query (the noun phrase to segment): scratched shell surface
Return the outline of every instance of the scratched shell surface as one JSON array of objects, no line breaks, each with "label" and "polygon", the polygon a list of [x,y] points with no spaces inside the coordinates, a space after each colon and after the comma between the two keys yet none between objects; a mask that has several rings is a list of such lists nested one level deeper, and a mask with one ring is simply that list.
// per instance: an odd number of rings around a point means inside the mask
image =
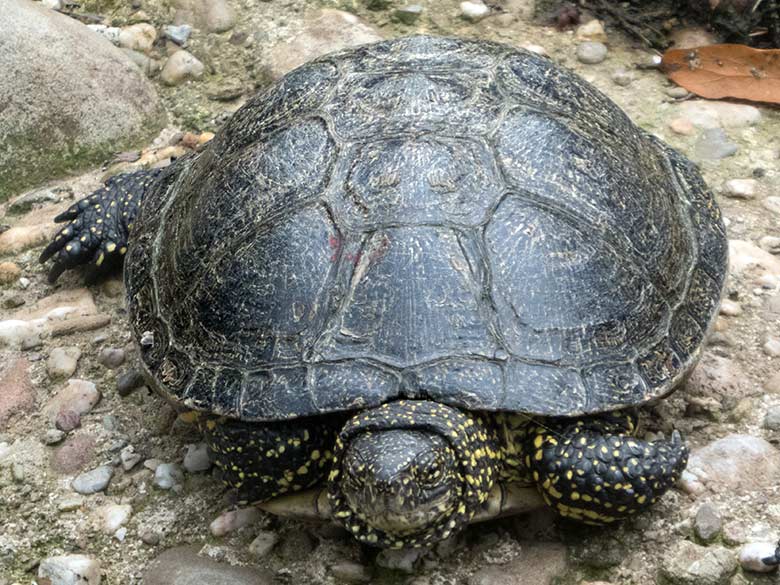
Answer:
[{"label": "scratched shell surface", "polygon": [[693,366],[718,308],[726,271],[727,245],[719,210],[695,168],[685,158],[633,125],[620,109],[580,78],[539,56],[496,44],[419,36],[378,43],[327,56],[295,70],[240,109],[206,150],[168,170],[145,200],[131,244],[126,271],[130,312],[146,369],[164,393],[191,408],[249,420],[273,420],[374,406],[397,397],[426,397],[465,408],[520,411],[538,415],[575,415],[642,403],[667,394]]}]

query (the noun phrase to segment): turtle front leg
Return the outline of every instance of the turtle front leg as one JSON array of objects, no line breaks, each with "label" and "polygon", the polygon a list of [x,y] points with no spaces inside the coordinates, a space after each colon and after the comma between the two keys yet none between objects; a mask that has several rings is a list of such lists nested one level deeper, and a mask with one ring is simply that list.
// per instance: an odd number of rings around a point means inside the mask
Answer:
[{"label": "turtle front leg", "polygon": [[298,491],[324,481],[333,457],[332,450],[341,421],[335,422],[329,417],[306,418],[271,422],[251,422],[212,416],[201,415],[196,419],[213,454],[216,466],[221,470],[223,483],[237,491],[240,502],[247,503],[259,503],[285,493]]},{"label": "turtle front leg", "polygon": [[127,249],[129,233],[137,216],[143,195],[161,171],[154,169],[118,175],[109,179],[102,188],[77,202],[53,220],[58,223],[68,221],[67,225],[59,231],[40,256],[41,264],[54,256],[54,262],[48,276],[49,283],[54,283],[65,270],[92,262],[93,267],[88,276],[92,279],[99,274],[107,272],[119,264]]},{"label": "turtle front leg", "polygon": [[616,413],[615,414],[554,423],[535,427],[526,441],[525,461],[545,502],[562,516],[592,524],[602,525],[626,518],[649,507],[678,480],[687,463],[688,451],[677,430],[673,434],[671,440],[643,441],[632,436],[636,423],[634,414]]}]

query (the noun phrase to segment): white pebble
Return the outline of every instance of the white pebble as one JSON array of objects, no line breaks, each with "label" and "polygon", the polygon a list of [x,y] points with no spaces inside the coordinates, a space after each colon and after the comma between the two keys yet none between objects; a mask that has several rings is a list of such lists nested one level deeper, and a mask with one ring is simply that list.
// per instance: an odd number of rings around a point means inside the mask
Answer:
[{"label": "white pebble", "polygon": [[726,196],[735,198],[750,199],[754,198],[756,191],[757,181],[753,179],[732,179],[725,182],[723,186],[723,191]]},{"label": "white pebble", "polygon": [[166,490],[170,489],[183,481],[183,474],[178,465],[171,463],[161,463],[156,467],[155,472],[154,483],[160,488]]},{"label": "white pebble", "polygon": [[162,69],[161,78],[166,85],[177,85],[189,79],[196,79],[201,77],[204,72],[204,66],[200,61],[187,51],[179,50],[169,57]]},{"label": "white pebble", "polygon": [[739,556],[739,560],[742,568],[748,571],[767,573],[777,569],[777,565],[763,563],[763,559],[774,557],[776,552],[776,545],[768,542],[753,542],[744,545],[740,551]]},{"label": "white pebble", "polygon": [[50,583],[50,585],[99,585],[101,581],[101,566],[99,561],[85,555],[73,554],[46,558],[42,560],[38,568],[38,578],[40,583]]},{"label": "white pebble", "polygon": [[720,309],[720,313],[727,316],[739,316],[742,312],[742,308],[740,304],[725,298],[722,302]]},{"label": "white pebble", "polygon": [[132,506],[128,504],[119,505],[117,504],[110,504],[99,507],[95,511],[95,516],[102,531],[108,534],[113,534],[129,520],[132,513]]},{"label": "white pebble", "polygon": [[763,347],[764,354],[774,357],[780,357],[780,339],[772,338],[768,338]]},{"label": "white pebble", "polygon": [[465,1],[460,3],[461,14],[464,18],[473,22],[477,22],[485,17],[490,13],[490,8],[482,2]]}]

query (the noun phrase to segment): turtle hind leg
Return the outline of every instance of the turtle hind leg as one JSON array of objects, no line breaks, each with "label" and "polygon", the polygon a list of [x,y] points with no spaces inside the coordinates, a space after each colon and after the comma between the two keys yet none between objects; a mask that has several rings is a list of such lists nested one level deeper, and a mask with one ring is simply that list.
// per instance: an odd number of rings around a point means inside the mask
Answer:
[{"label": "turtle hind leg", "polygon": [[634,415],[620,414],[589,418],[535,427],[526,444],[525,460],[545,501],[562,516],[596,525],[608,524],[625,518],[647,508],[677,482],[687,462],[688,451],[678,432],[674,432],[671,440],[642,441],[631,436],[635,426]]},{"label": "turtle hind leg", "polygon": [[58,223],[69,222],[55,236],[39,257],[41,264],[52,258],[55,258],[47,279],[53,284],[64,271],[83,264],[93,263],[88,275],[88,280],[93,280],[98,276],[108,272],[120,264],[127,249],[129,233],[138,214],[140,203],[147,189],[155,180],[162,170],[154,169],[118,175],[109,179],[103,187],[77,202],[53,220]]},{"label": "turtle hind leg", "polygon": [[286,421],[266,422],[250,422],[220,417],[208,417],[201,416],[198,420],[217,466],[222,473],[223,483],[237,491],[239,501],[246,503],[262,502],[288,492],[298,491],[322,482],[329,471],[336,434],[342,425],[326,417],[303,418]]}]

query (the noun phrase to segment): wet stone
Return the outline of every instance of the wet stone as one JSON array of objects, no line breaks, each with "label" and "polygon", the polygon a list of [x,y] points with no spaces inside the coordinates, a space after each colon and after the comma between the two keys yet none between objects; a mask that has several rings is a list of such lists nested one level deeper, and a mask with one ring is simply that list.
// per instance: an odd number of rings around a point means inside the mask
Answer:
[{"label": "wet stone", "polygon": [[694,520],[694,530],[697,537],[705,543],[714,541],[718,536],[721,531],[722,523],[718,510],[710,504],[706,503],[700,506],[697,511]]},{"label": "wet stone", "polygon": [[763,422],[763,427],[768,430],[775,431],[780,431],[780,405],[776,405],[771,407],[770,407],[765,416]]},{"label": "wet stone", "polygon": [[664,557],[659,572],[659,585],[727,585],[731,577],[737,569],[737,560],[733,552],[722,546],[703,547],[688,541],[674,544]]},{"label": "wet stone", "polygon": [[730,140],[723,129],[719,128],[709,128],[704,130],[694,146],[693,153],[697,159],[708,160],[716,160],[728,157],[734,155],[738,150],[738,146]]},{"label": "wet stone", "polygon": [[268,555],[277,543],[279,540],[278,533],[271,531],[260,531],[248,547],[248,551],[256,558],[262,558]]},{"label": "wet stone", "polygon": [[78,494],[87,495],[99,492],[105,490],[109,483],[113,475],[113,467],[104,465],[82,474],[76,477],[70,485]]},{"label": "wet stone", "polygon": [[606,59],[608,51],[605,44],[598,42],[592,42],[584,42],[578,45],[576,53],[577,58],[581,63],[588,64],[597,64],[602,62]]},{"label": "wet stone", "polygon": [[[779,568],[775,560],[780,561],[777,557],[778,549],[778,545],[770,542],[751,542],[743,546],[739,554],[739,560],[740,564],[744,570],[754,572],[767,573],[775,571]],[[766,559],[773,559],[767,563]]]}]

